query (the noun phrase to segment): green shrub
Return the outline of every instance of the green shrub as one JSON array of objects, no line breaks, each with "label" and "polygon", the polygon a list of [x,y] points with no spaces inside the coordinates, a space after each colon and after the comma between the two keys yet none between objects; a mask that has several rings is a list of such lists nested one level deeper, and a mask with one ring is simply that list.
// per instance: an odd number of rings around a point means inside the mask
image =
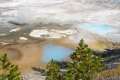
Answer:
[{"label": "green shrub", "polygon": [[56,61],[52,60],[47,64],[47,70],[46,74],[47,74],[46,80],[60,80],[61,79],[60,72],[60,68]]},{"label": "green shrub", "polygon": [[0,80],[21,80],[20,72],[18,71],[18,67],[17,66],[12,64],[13,63],[10,63],[8,59],[7,54],[1,54],[0,57]]}]

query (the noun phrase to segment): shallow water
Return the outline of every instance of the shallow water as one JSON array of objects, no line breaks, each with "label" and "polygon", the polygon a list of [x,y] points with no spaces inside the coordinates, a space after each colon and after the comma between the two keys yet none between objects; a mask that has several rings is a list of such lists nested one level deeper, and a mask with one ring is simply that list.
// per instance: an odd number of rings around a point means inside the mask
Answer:
[{"label": "shallow water", "polygon": [[58,61],[62,61],[69,57],[73,50],[73,49],[62,46],[54,44],[46,44],[45,46],[44,44],[43,51],[43,56],[42,61],[46,63],[47,62],[53,59],[54,60]]},{"label": "shallow water", "polygon": [[87,30],[91,32],[99,34],[104,35],[111,32],[114,32],[114,28],[113,30],[112,26],[106,24],[96,23],[85,23],[81,25],[80,24],[80,28]]}]

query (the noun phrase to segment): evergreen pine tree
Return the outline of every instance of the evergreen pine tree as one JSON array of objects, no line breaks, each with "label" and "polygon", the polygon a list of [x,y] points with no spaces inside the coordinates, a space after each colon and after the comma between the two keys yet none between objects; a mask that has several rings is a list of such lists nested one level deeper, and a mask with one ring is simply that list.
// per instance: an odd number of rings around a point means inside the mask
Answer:
[{"label": "evergreen pine tree", "polygon": [[3,54],[1,55],[0,56],[0,80],[21,80],[20,73],[18,70],[18,67],[17,66],[12,64],[13,63],[10,63],[8,59],[7,54]]},{"label": "evergreen pine tree", "polygon": [[93,51],[89,48],[88,49],[88,45],[84,44],[84,42],[85,41],[81,40],[78,47],[77,48],[73,53],[71,56],[71,60],[69,64],[68,65],[67,71],[64,79],[67,80],[94,80],[97,73],[102,70],[102,66],[103,66],[102,62],[102,58],[99,57],[94,55]]}]

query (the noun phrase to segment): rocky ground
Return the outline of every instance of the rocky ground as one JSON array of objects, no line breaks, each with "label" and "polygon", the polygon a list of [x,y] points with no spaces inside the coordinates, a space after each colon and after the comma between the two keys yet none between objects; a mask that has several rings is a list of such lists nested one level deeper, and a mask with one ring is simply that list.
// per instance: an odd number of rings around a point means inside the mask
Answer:
[{"label": "rocky ground", "polygon": [[45,80],[45,76],[42,76],[40,72],[38,72],[32,71],[32,72],[24,74],[23,75],[23,80]]}]

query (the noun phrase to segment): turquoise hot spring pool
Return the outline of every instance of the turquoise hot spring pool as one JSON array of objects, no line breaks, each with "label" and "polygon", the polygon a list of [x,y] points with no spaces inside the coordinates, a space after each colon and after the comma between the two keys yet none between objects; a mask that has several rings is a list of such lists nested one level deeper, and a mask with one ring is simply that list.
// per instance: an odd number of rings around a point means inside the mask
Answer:
[{"label": "turquoise hot spring pool", "polygon": [[53,59],[54,60],[58,61],[62,61],[66,59],[68,57],[69,57],[73,50],[72,48],[68,48],[60,45],[52,44],[46,44],[45,46],[44,44],[43,50],[43,54],[42,61],[46,63]]},{"label": "turquoise hot spring pool", "polygon": [[110,32],[113,32],[114,30],[115,29],[111,26],[107,24],[99,23],[83,23],[85,24],[81,24],[80,27],[81,28],[88,31],[102,35],[106,34]]}]

